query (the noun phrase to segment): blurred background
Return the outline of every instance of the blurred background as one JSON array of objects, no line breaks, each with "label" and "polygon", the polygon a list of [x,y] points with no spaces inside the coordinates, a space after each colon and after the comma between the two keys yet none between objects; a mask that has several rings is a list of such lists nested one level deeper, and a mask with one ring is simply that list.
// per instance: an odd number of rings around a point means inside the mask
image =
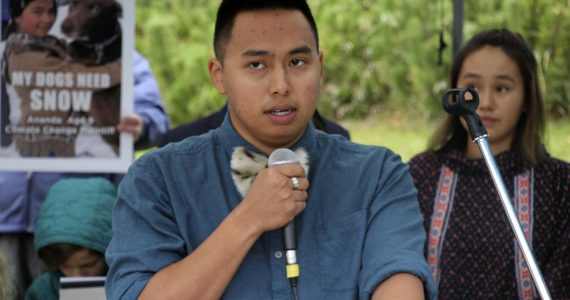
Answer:
[{"label": "blurred background", "polygon": [[[430,135],[444,115],[440,105],[441,96],[447,87],[447,74],[452,60],[453,0],[418,0],[412,1],[390,0],[308,0],[318,24],[321,48],[325,56],[325,77],[319,108],[322,114],[337,121],[350,130],[353,140],[360,143],[386,146],[401,154],[405,161],[423,150]],[[220,1],[202,0],[136,0],[136,48],[148,58],[157,77],[173,127],[189,122],[218,110],[226,101],[210,84],[207,62],[213,55],[212,40],[216,8]],[[463,39],[468,40],[475,32],[492,27],[505,27],[521,33],[533,49],[540,65],[548,115],[547,147],[553,156],[570,161],[570,0],[479,0],[464,2]]]}]

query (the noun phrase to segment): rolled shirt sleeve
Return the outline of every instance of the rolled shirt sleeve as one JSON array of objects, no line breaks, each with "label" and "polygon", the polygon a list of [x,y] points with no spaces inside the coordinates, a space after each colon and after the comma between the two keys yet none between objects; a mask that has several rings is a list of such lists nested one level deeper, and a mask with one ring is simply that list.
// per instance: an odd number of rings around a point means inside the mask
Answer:
[{"label": "rolled shirt sleeve", "polygon": [[375,197],[376,199],[371,205],[369,213],[367,234],[365,240],[362,258],[363,262],[360,280],[360,299],[368,299],[373,293],[380,283],[397,273],[410,273],[421,279],[424,284],[426,297],[433,300],[436,296],[436,289],[429,269],[423,255],[424,244],[426,239],[426,234],[423,227],[423,220],[421,216],[414,186],[406,164],[402,163],[399,157],[391,153],[386,158],[380,166],[383,170],[380,175]]},{"label": "rolled shirt sleeve", "polygon": [[113,237],[106,252],[107,263],[110,267],[106,286],[108,299],[136,299],[154,274],[165,267],[182,259],[190,252],[189,245],[182,240],[174,216],[173,209],[165,192],[164,186],[164,182],[156,173],[152,163],[141,157],[131,168],[119,187],[118,198],[113,211]]}]

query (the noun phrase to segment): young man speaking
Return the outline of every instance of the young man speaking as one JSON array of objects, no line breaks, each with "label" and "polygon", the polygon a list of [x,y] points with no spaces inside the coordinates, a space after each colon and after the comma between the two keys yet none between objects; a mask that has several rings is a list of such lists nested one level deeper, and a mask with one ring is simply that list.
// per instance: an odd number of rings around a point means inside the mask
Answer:
[{"label": "young man speaking", "polygon": [[[187,139],[148,154],[134,163],[119,189],[118,201],[113,214],[113,238],[106,254],[110,268],[107,281],[107,294],[110,299],[265,299],[420,299],[435,297],[435,288],[422,253],[425,237],[415,191],[407,167],[397,155],[385,148],[357,145],[342,138],[316,131],[310,121],[316,107],[323,75],[323,55],[319,50],[317,27],[305,0],[224,0],[218,10],[214,41],[216,58],[210,61],[209,69],[213,85],[228,98],[229,111],[221,127],[204,135]],[[286,271],[287,260],[283,246],[281,229],[294,218],[296,226],[298,274],[293,274],[297,284],[290,287]],[[267,156],[280,147],[294,150],[299,162],[267,167]]]}]

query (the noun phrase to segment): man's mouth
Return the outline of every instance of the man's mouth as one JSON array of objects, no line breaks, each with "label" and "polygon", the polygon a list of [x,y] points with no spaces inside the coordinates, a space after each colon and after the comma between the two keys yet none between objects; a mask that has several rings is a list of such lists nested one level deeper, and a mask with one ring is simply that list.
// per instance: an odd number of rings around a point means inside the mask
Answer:
[{"label": "man's mouth", "polygon": [[266,113],[269,117],[275,124],[284,125],[290,124],[295,118],[297,109],[293,107],[289,106],[283,106],[279,108],[274,108],[267,111],[266,112]]},{"label": "man's mouth", "polygon": [[272,110],[268,112],[271,114],[277,116],[284,116],[293,112],[295,110],[293,109],[280,109],[278,110]]}]

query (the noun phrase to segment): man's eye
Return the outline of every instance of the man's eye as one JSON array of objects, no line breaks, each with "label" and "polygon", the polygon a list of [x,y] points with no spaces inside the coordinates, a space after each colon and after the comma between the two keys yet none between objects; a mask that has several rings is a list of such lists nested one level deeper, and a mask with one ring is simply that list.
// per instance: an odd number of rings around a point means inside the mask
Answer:
[{"label": "man's eye", "polygon": [[298,59],[294,59],[289,63],[293,66],[301,66],[305,64],[306,62],[302,60]]},{"label": "man's eye", "polygon": [[249,65],[250,68],[253,69],[262,69],[264,66],[264,64],[260,62],[251,62]]}]

